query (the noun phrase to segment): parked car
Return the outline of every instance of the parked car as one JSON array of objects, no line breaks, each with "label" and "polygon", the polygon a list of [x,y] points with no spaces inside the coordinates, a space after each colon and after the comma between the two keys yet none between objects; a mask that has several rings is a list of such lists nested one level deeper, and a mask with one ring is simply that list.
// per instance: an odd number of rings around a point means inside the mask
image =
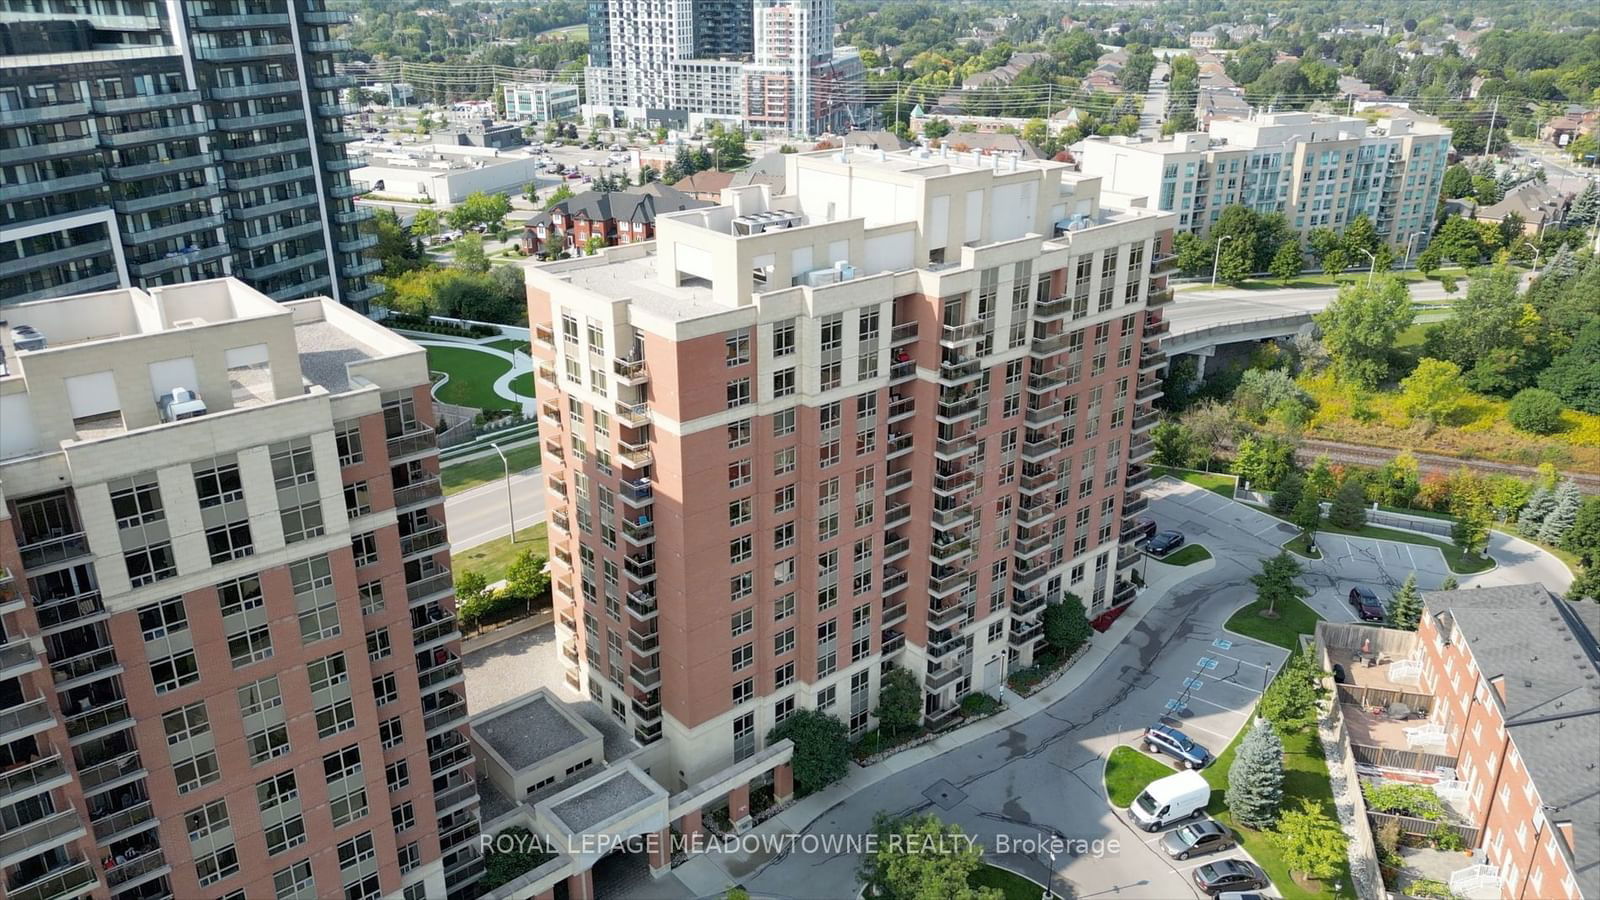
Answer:
[{"label": "parked car", "polygon": [[1135,520],[1134,528],[1136,536],[1134,544],[1136,548],[1142,548],[1158,531],[1157,523],[1153,519],[1146,517],[1141,517]]},{"label": "parked car", "polygon": [[1270,900],[1266,894],[1254,891],[1227,891],[1217,895],[1216,900]]},{"label": "parked car", "polygon": [[1151,753],[1164,753],[1177,759],[1190,769],[1202,769],[1213,760],[1213,756],[1208,749],[1198,744],[1178,729],[1165,725],[1153,725],[1146,730],[1144,737],[1145,744]]},{"label": "parked car", "polygon": [[1351,589],[1348,596],[1349,603],[1355,610],[1359,618],[1364,621],[1383,621],[1386,617],[1386,611],[1382,602],[1374,591],[1365,587],[1356,587]]},{"label": "parked car", "polygon": [[580,165],[585,166],[598,166],[599,164],[594,158],[585,158],[580,160]]},{"label": "parked car", "polygon": [[1270,881],[1262,870],[1253,863],[1242,859],[1232,858],[1205,864],[1196,868],[1193,876],[1196,887],[1213,898],[1226,891],[1264,889],[1270,886]]},{"label": "parked car", "polygon": [[1145,549],[1154,555],[1160,557],[1166,555],[1182,546],[1186,539],[1181,532],[1168,530],[1158,533],[1146,543]]},{"label": "parked car", "polygon": [[1139,793],[1129,807],[1129,818],[1145,831],[1153,833],[1175,822],[1203,817],[1211,796],[1211,786],[1198,771],[1186,770],[1154,780]]},{"label": "parked car", "polygon": [[1166,834],[1160,842],[1161,849],[1174,859],[1185,860],[1191,856],[1227,850],[1236,846],[1237,842],[1231,830],[1212,819],[1207,818],[1198,822],[1187,824]]}]

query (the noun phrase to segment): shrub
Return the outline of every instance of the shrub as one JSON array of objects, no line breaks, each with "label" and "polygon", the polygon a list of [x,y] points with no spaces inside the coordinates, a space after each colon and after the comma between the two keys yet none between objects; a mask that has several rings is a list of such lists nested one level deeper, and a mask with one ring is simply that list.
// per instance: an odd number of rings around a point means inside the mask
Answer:
[{"label": "shrub", "polygon": [[975,692],[963,697],[960,706],[961,714],[965,717],[973,717],[989,715],[998,711],[1000,707],[999,701],[991,695],[981,692]]},{"label": "shrub", "polygon": [[1088,640],[1093,633],[1082,602],[1075,594],[1067,593],[1061,602],[1047,605],[1043,615],[1043,626],[1046,642],[1062,658],[1067,658]]},{"label": "shrub", "polygon": [[1443,803],[1431,789],[1420,784],[1392,781],[1362,782],[1362,792],[1368,807],[1374,811],[1414,817],[1436,822],[1445,820],[1445,808]]},{"label": "shrub", "polygon": [[822,789],[844,777],[848,772],[850,747],[848,730],[843,722],[827,713],[811,709],[801,709],[792,714],[768,733],[768,744],[787,738],[795,742],[792,764],[797,796],[805,796]]},{"label": "shrub", "polygon": [[1507,415],[1512,425],[1520,430],[1537,434],[1551,434],[1561,427],[1562,400],[1553,392],[1539,388],[1525,388],[1517,393],[1510,402]]}]

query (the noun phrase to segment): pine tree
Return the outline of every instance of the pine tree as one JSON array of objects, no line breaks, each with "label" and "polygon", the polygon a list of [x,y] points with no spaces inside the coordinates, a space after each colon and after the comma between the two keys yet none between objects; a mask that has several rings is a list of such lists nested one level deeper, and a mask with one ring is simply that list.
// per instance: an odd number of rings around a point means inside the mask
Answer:
[{"label": "pine tree", "polygon": [[1406,580],[1392,602],[1389,612],[1389,616],[1393,627],[1409,631],[1416,631],[1422,612],[1422,604],[1414,571]]},{"label": "pine tree", "polygon": [[1460,587],[1458,580],[1454,575],[1450,575],[1442,582],[1438,590],[1441,591],[1449,591],[1456,590]]},{"label": "pine tree", "polygon": [[1279,736],[1266,719],[1258,717],[1240,744],[1229,772],[1225,801],[1230,812],[1239,824],[1258,829],[1275,827],[1281,813],[1284,777],[1283,746]]},{"label": "pine tree", "polygon": [[1587,228],[1600,219],[1600,188],[1592,180],[1586,188],[1571,205],[1566,218],[1566,223],[1569,228]]},{"label": "pine tree", "polygon": [[1517,524],[1519,533],[1526,537],[1537,537],[1545,518],[1553,507],[1555,502],[1554,492],[1549,488],[1541,485],[1533,493],[1519,515]]},{"label": "pine tree", "polygon": [[1580,268],[1578,260],[1567,245],[1562,244],[1551,257],[1549,263],[1542,268],[1541,277],[1550,277],[1560,280],[1564,280],[1577,274]]},{"label": "pine tree", "polygon": [[1555,491],[1553,506],[1545,517],[1537,538],[1547,544],[1558,544],[1575,522],[1582,501],[1582,497],[1577,485],[1569,479],[1560,483]]},{"label": "pine tree", "polygon": [[1365,511],[1365,491],[1360,479],[1352,475],[1347,477],[1336,493],[1329,511],[1329,522],[1335,526],[1344,529],[1358,529],[1366,524]]}]

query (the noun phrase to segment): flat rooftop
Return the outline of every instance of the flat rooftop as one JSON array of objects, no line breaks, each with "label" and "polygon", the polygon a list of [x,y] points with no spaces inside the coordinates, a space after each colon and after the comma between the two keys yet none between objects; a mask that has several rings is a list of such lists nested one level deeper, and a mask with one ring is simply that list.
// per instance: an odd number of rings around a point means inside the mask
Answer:
[{"label": "flat rooftop", "polygon": [[577,793],[551,804],[550,811],[567,829],[570,834],[582,834],[602,823],[612,820],[653,799],[666,799],[665,791],[657,785],[645,783],[627,767],[618,767],[609,771],[609,777],[594,780]]},{"label": "flat rooftop", "polygon": [[325,320],[295,323],[295,337],[303,377],[312,383],[323,387],[331,393],[345,392],[352,387],[348,368],[350,364],[378,358],[384,354],[363,341],[349,331]]},{"label": "flat rooftop", "polygon": [[526,769],[554,755],[581,743],[588,737],[542,694],[536,694],[525,701],[509,707],[496,715],[474,722],[471,727],[499,756],[516,769]]}]

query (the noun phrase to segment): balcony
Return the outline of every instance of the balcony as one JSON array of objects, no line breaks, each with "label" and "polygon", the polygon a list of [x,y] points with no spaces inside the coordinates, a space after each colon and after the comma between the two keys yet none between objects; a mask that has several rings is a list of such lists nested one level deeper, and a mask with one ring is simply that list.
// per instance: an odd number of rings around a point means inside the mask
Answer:
[{"label": "balcony", "polygon": [[[355,253],[375,247],[378,239],[376,234],[364,234],[348,240],[339,240],[335,245],[337,251],[341,253]],[[354,268],[346,270],[345,274],[348,278],[354,273]]]},{"label": "balcony", "polygon": [[446,526],[440,525],[409,534],[401,534],[401,543],[402,555],[408,557],[437,549],[447,545]]},{"label": "balcony", "polygon": [[1172,288],[1165,288],[1160,290],[1152,290],[1147,294],[1146,303],[1146,307],[1154,307],[1166,304],[1172,302],[1175,296]]},{"label": "balcony", "polygon": [[960,679],[965,673],[959,664],[935,667],[930,665],[925,676],[924,686],[931,691],[937,691]]},{"label": "balcony", "polygon": [[1010,605],[1010,609],[1013,615],[1020,616],[1026,616],[1044,607],[1048,602],[1046,594],[1042,592],[1035,592],[1021,595],[1013,599]]},{"label": "balcony", "polygon": [[1035,302],[1032,318],[1036,321],[1052,321],[1064,318],[1070,313],[1071,301],[1069,296],[1063,296],[1054,299]]},{"label": "balcony", "polygon": [[442,594],[453,590],[452,572],[444,571],[436,574],[430,575],[413,582],[409,582],[406,586],[408,605],[419,604]]},{"label": "balcony", "polygon": [[0,646],[0,680],[15,678],[28,672],[40,669],[42,665],[32,645],[26,636],[15,636]]},{"label": "balcony", "polygon": [[1066,369],[1061,366],[1044,371],[1031,373],[1028,380],[1028,390],[1033,393],[1043,393],[1057,389],[1066,384]]},{"label": "balcony", "polygon": [[985,329],[983,322],[972,322],[959,325],[943,325],[940,334],[940,342],[941,346],[954,347],[977,341],[983,336]]},{"label": "balcony", "polygon": [[446,735],[455,739],[443,742],[441,749],[431,749],[435,741],[429,741],[430,748],[429,763],[430,772],[436,777],[443,774],[472,760],[470,743],[458,733],[447,732]]},{"label": "balcony", "polygon": [[1134,490],[1148,484],[1151,480],[1151,470],[1145,466],[1130,466],[1125,477],[1124,486],[1127,490]]},{"label": "balcony", "polygon": [[1050,533],[1046,532],[1040,534],[1028,536],[1019,536],[1014,543],[1014,552],[1019,558],[1031,559],[1049,548],[1051,541]]},{"label": "balcony", "polygon": [[337,104],[320,104],[315,107],[316,116],[325,118],[340,118],[357,114],[361,111],[357,105],[339,103]]},{"label": "balcony", "polygon": [[1152,413],[1141,416],[1137,416],[1132,420],[1131,429],[1134,434],[1141,434],[1148,431],[1158,423],[1160,419],[1159,415]]},{"label": "balcony", "polygon": [[642,518],[636,521],[624,518],[622,522],[622,528],[625,539],[636,546],[646,546],[654,543],[656,536],[653,522],[646,518]]},{"label": "balcony", "polygon": [[462,670],[459,658],[446,652],[444,661],[436,664],[428,669],[419,672],[418,677],[419,689],[425,692],[432,688],[436,688],[461,679],[462,675]]},{"label": "balcony", "polygon": [[236,46],[216,47],[195,47],[194,52],[196,59],[214,62],[228,62],[270,58],[276,56],[292,55],[295,51],[293,43],[271,43]]},{"label": "balcony", "polygon": [[909,468],[897,471],[890,472],[886,478],[884,490],[885,495],[895,493],[908,487],[913,483],[913,474]]},{"label": "balcony", "polygon": [[1130,449],[1130,462],[1141,462],[1150,458],[1154,455],[1154,449],[1153,442],[1147,439],[1143,439],[1135,442]]},{"label": "balcony", "polygon": [[1054,504],[1041,502],[1035,503],[1024,502],[1018,505],[1017,522],[1025,527],[1032,527],[1046,522],[1057,513]]},{"label": "balcony", "polygon": [[90,551],[86,534],[79,532],[70,534],[55,536],[18,545],[23,569],[34,569],[52,565],[88,556]]},{"label": "balcony", "polygon": [[973,516],[973,510],[971,504],[962,503],[946,508],[932,510],[932,522],[935,527],[941,529],[952,529],[970,522]]},{"label": "balcony", "polygon": [[1143,374],[1157,371],[1167,364],[1168,359],[1166,352],[1158,350],[1152,353],[1141,353],[1139,364],[1139,372]]},{"label": "balcony", "polygon": [[951,459],[975,452],[978,446],[978,441],[975,434],[969,433],[951,437],[941,437],[936,440],[935,447],[935,455],[944,459]]},{"label": "balcony", "polygon": [[386,442],[387,451],[391,464],[405,458],[430,452],[438,452],[437,435],[433,428],[413,422],[406,431],[387,437]]},{"label": "balcony", "polygon": [[288,26],[289,20],[287,13],[264,13],[262,14],[215,15],[204,15],[194,16],[191,20],[195,29],[201,31],[240,30]]},{"label": "balcony", "polygon": [[0,148],[0,165],[6,165],[95,152],[98,146],[98,138],[91,136],[48,141],[44,143],[29,144],[7,148]]},{"label": "balcony", "polygon": [[883,587],[881,592],[883,596],[887,596],[904,588],[908,582],[908,573],[904,570],[890,566],[885,566],[883,572]]},{"label": "balcony", "polygon": [[48,755],[21,766],[0,773],[0,805],[10,805],[24,798],[66,783],[70,780],[60,752],[52,752]]},{"label": "balcony", "polygon": [[650,590],[634,590],[628,592],[625,598],[625,604],[631,617],[640,622],[647,622],[655,619],[658,614],[657,596]]},{"label": "balcony", "polygon": [[334,173],[345,172],[364,167],[370,164],[370,158],[364,154],[350,154],[342,157],[333,157],[325,156],[322,162],[324,170]]},{"label": "balcony", "polygon": [[880,653],[886,656],[896,653],[905,647],[905,637],[902,631],[890,629],[881,633],[880,640]]},{"label": "balcony", "polygon": [[444,618],[414,628],[412,638],[414,649],[429,649],[440,642],[447,643],[461,639],[461,635],[455,617],[447,614]]},{"label": "balcony", "polygon": [[1009,636],[1009,642],[1012,647],[1021,648],[1031,644],[1043,636],[1043,623],[1035,622],[1019,628],[1014,627]]},{"label": "balcony", "polygon": [[93,677],[101,677],[120,673],[122,669],[118,662],[114,649],[108,645],[58,661],[52,662],[50,666],[54,682],[59,688],[65,683]]},{"label": "balcony", "polygon": [[69,857],[68,864],[26,883],[7,886],[7,897],[11,900],[56,900],[60,898],[79,896],[97,885],[98,877],[93,866],[86,862]]},{"label": "balcony", "polygon": [[140,112],[193,104],[201,101],[200,91],[182,91],[178,92],[115,98],[96,98],[91,101],[95,112],[102,115],[118,115],[127,113]]},{"label": "balcony", "polygon": [[635,653],[644,656],[652,655],[658,652],[660,648],[659,632],[651,631],[643,633],[630,629],[628,633],[628,645]]},{"label": "balcony", "polygon": [[1018,558],[1014,567],[1013,586],[1020,589],[1026,590],[1042,583],[1049,570],[1047,565],[1042,562],[1031,562],[1024,558]]},{"label": "balcony", "polygon": [[890,431],[885,446],[887,459],[897,458],[912,451],[913,447],[913,436],[909,433],[902,433]]},{"label": "balcony", "polygon": [[982,371],[980,361],[975,358],[941,362],[939,369],[939,377],[942,382],[949,384],[958,384],[973,380],[979,377]]},{"label": "balcony", "polygon": [[280,157],[309,149],[310,143],[305,137],[265,144],[252,144],[231,148],[225,146],[220,149],[220,155],[225,162],[242,162],[270,156]]},{"label": "balcony", "polygon": [[121,754],[92,765],[78,767],[78,780],[85,794],[92,793],[103,786],[124,779],[133,779],[145,776],[147,772],[143,767],[139,754],[135,751]]},{"label": "balcony", "polygon": [[629,673],[630,683],[639,690],[647,693],[656,691],[661,683],[659,665],[646,662],[643,666],[637,664],[630,666]]},{"label": "balcony", "polygon": [[910,521],[911,513],[909,504],[902,503],[895,505],[886,506],[884,527],[888,529]]},{"label": "balcony", "polygon": [[973,577],[971,573],[963,570],[953,570],[940,574],[940,569],[935,569],[929,580],[929,595],[935,597],[944,597],[967,588]]},{"label": "balcony", "polygon": [[340,225],[354,225],[372,219],[376,213],[372,207],[357,207],[351,210],[337,212],[333,215],[335,222]]},{"label": "balcony", "polygon": [[1044,427],[1057,422],[1064,418],[1065,413],[1062,405],[1059,401],[1036,407],[1030,404],[1025,413],[1024,420],[1028,426],[1036,428]]},{"label": "balcony", "polygon": [[442,489],[440,480],[435,477],[394,488],[394,504],[396,508],[401,508],[415,505],[436,503],[442,500]]},{"label": "balcony", "polygon": [[346,184],[336,184],[329,186],[327,191],[329,195],[337,199],[348,199],[370,193],[373,189],[370,183],[362,181],[352,181]]},{"label": "balcony", "polygon": [[313,89],[321,91],[338,91],[357,86],[359,81],[352,75],[336,75],[328,75],[314,76],[310,79]]},{"label": "balcony", "polygon": [[941,398],[936,409],[936,416],[941,423],[952,424],[968,416],[976,414],[980,407],[980,397],[975,393],[963,396],[955,396],[949,399]]},{"label": "balcony", "polygon": [[564,536],[570,537],[571,533],[570,526],[570,521],[564,510],[557,509],[550,512],[548,519],[548,523],[552,529]]},{"label": "balcony", "polygon": [[627,574],[636,581],[643,583],[654,581],[656,577],[656,562],[654,558],[642,555],[633,555],[624,558],[624,568]]},{"label": "balcony", "polygon": [[1029,349],[1030,355],[1039,358],[1046,357],[1062,351],[1068,345],[1068,334],[1064,332],[1057,332],[1046,336],[1040,336],[1033,338]]},{"label": "balcony", "polygon": [[478,790],[475,781],[468,780],[434,791],[435,810],[442,814],[448,815],[447,810],[453,810],[479,801]]},{"label": "balcony", "polygon": [[122,835],[148,823],[154,823],[156,819],[153,805],[148,801],[93,819],[93,828],[97,841],[103,844],[107,844],[116,839],[115,836]]},{"label": "balcony", "polygon": [[1153,276],[1171,273],[1177,269],[1178,257],[1174,254],[1163,254],[1153,257],[1151,264],[1151,275]]},{"label": "balcony", "polygon": [[18,827],[10,828],[0,835],[0,858],[11,858],[19,854],[41,853],[50,848],[64,844],[83,836],[85,829],[76,809],[69,808]]},{"label": "balcony", "polygon": [[308,25],[329,25],[348,24],[351,20],[351,15],[348,11],[318,10],[301,11],[301,20]]},{"label": "balcony", "polygon": [[617,456],[627,468],[642,469],[653,463],[653,455],[647,442],[635,443],[619,439]]},{"label": "balcony", "polygon": [[1022,491],[1027,494],[1035,494],[1052,489],[1056,486],[1057,480],[1056,474],[1053,470],[1043,466],[1024,465],[1021,480]]},{"label": "balcony", "polygon": [[5,743],[54,727],[55,719],[45,698],[41,698],[0,711],[0,743]]},{"label": "balcony", "polygon": [[918,322],[908,322],[894,325],[891,332],[891,346],[898,346],[915,342],[918,336]]},{"label": "balcony", "polygon": [[643,697],[638,696],[632,697],[632,708],[635,716],[641,723],[650,722],[659,722],[661,718],[661,707],[659,695],[651,694]]},{"label": "balcony", "polygon": [[564,464],[566,459],[564,451],[561,446],[558,439],[552,438],[545,441],[543,445],[543,456],[559,463]]},{"label": "balcony", "polygon": [[254,99],[290,94],[299,95],[301,84],[294,80],[282,80],[238,85],[214,86],[207,89],[207,98],[216,101],[230,101]]},{"label": "balcony", "polygon": [[1024,441],[1021,450],[1022,459],[1030,463],[1040,463],[1060,449],[1059,441],[1053,437],[1042,437],[1037,439]]},{"label": "balcony", "polygon": [[1161,380],[1157,379],[1141,384],[1136,391],[1136,402],[1141,403],[1151,402],[1164,395],[1164,384]]},{"label": "balcony", "polygon": [[940,606],[930,606],[927,616],[928,627],[942,629],[956,625],[966,620],[972,609],[966,604],[958,601]]},{"label": "balcony", "polygon": [[163,851],[159,847],[143,853],[135,858],[113,866],[105,871],[107,882],[113,888],[141,878],[168,867]]},{"label": "balcony", "polygon": [[641,508],[653,504],[653,489],[648,479],[629,480],[625,479],[619,483],[618,495],[623,499],[624,503],[635,508]]},{"label": "balcony", "polygon": [[324,261],[327,255],[325,250],[320,249],[257,265],[247,266],[241,270],[245,278],[254,281],[263,281],[290,272],[315,265]]},{"label": "balcony", "polygon": [[331,39],[327,40],[307,40],[304,45],[308,53],[340,53],[349,51],[351,47],[349,40],[339,39]]},{"label": "balcony", "polygon": [[[314,169],[309,165],[302,165],[291,168],[243,177],[228,176],[225,180],[226,188],[231,191],[246,191],[299,180],[311,179],[314,175]],[[306,223],[316,227],[312,230],[306,230],[304,225],[284,230],[297,232],[293,234],[281,232],[257,236],[257,242],[253,245],[239,244],[249,249],[266,245],[276,241],[285,240],[319,231],[322,227],[320,221]]]},{"label": "balcony", "polygon": [[6,186],[6,202],[20,201],[55,194],[61,194],[98,187],[104,183],[106,177],[99,171],[45,178],[41,180],[8,184]]},{"label": "balcony", "polygon": [[888,407],[886,421],[891,424],[909,419],[915,415],[915,405],[914,398],[908,397],[896,397],[891,394],[891,400]]},{"label": "balcony", "polygon": [[894,384],[913,379],[916,374],[916,365],[914,361],[908,359],[895,362],[891,364],[889,375],[890,383]]},{"label": "balcony", "polygon": [[972,548],[971,541],[964,538],[941,542],[936,539],[931,545],[929,555],[930,560],[943,565],[952,565],[958,560],[971,554]]},{"label": "balcony", "polygon": [[6,122],[7,126],[17,126],[43,124],[85,118],[90,114],[90,102],[78,101],[7,110]]},{"label": "balcony", "polygon": [[613,362],[614,375],[620,383],[632,386],[642,385],[648,383],[648,371],[644,360],[616,358]]},{"label": "balcony", "polygon": [[1125,502],[1122,512],[1122,516],[1134,516],[1144,512],[1148,505],[1148,500],[1143,496],[1139,496],[1132,500]]},{"label": "balcony", "polygon": [[1170,333],[1170,322],[1164,319],[1151,320],[1147,319],[1144,325],[1142,337],[1146,340],[1150,340]]},{"label": "balcony", "polygon": [[[354,142],[364,139],[361,133],[337,129],[320,129],[315,133],[321,143],[337,146]],[[375,212],[369,208],[367,212],[369,216]],[[353,218],[352,221],[360,221],[360,218]],[[353,213],[358,213],[361,211],[356,209]]]},{"label": "balcony", "polygon": [[70,737],[76,738],[108,728],[120,726],[124,727],[133,725],[133,721],[126,702],[122,700],[118,700],[68,717],[65,724],[67,732]]},{"label": "balcony", "polygon": [[883,558],[885,562],[894,561],[909,554],[910,545],[909,538],[889,535],[885,543],[883,551]]},{"label": "balcony", "polygon": [[564,500],[568,499],[569,494],[569,490],[566,482],[559,472],[552,472],[547,474],[546,481],[546,486],[549,491],[558,495]]},{"label": "balcony", "polygon": [[[619,400],[616,404],[616,414],[618,421],[627,426],[637,428],[646,426],[650,424],[649,403],[629,403]],[[559,426],[559,414],[556,422]]]}]

